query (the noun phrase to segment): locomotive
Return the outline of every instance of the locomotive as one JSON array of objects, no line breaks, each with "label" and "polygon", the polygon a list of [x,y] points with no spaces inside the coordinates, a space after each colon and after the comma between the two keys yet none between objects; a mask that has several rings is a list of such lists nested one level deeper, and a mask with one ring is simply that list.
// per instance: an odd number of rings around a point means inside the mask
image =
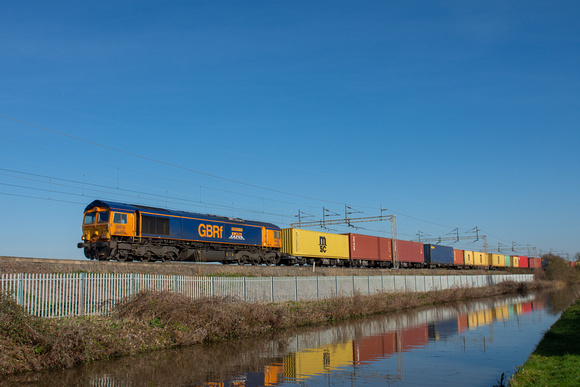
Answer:
[{"label": "locomotive", "polygon": [[280,262],[281,229],[273,224],[179,211],[175,211],[152,207],[95,200],[84,209],[82,242],[77,246],[84,249],[84,253],[87,258],[96,260],[141,261],[187,261],[237,263],[241,264],[250,263],[256,264],[261,263],[275,264]]},{"label": "locomotive", "polygon": [[219,262],[226,264],[304,265],[390,268],[394,266],[405,267],[501,268],[508,267],[542,267],[541,259],[454,249],[450,247],[358,234],[336,234],[292,228],[282,229],[273,224],[226,217],[99,200],[95,200],[85,208],[82,229],[82,241],[77,247],[84,249],[84,255],[91,260],[130,262],[135,261],[176,261]]}]

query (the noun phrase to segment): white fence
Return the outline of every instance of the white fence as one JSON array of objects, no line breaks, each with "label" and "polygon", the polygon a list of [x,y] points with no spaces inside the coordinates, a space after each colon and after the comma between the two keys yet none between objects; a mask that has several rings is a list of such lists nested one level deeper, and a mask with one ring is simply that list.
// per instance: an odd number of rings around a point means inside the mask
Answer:
[{"label": "white fence", "polygon": [[351,296],[355,294],[373,294],[383,292],[426,291],[465,287],[481,287],[494,285],[505,281],[526,282],[533,281],[533,275],[466,275],[444,276],[360,276],[294,277],[248,277],[233,278],[211,277],[191,277],[168,275],[112,274],[80,273],[76,274],[10,274],[0,275],[0,289],[13,294],[19,305],[23,306],[28,313],[43,317],[59,317],[75,315],[105,314],[115,302],[143,290],[172,291],[194,298],[213,296],[229,296],[252,302],[272,302],[308,300],[328,298],[339,296]]}]

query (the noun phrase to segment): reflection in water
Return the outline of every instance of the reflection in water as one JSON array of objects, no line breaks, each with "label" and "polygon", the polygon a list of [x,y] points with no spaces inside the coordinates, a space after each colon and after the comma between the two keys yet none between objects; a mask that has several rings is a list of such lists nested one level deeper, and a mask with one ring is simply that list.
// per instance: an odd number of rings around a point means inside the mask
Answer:
[{"label": "reflection in water", "polygon": [[301,330],[294,333],[239,342],[159,352],[55,372],[33,373],[8,378],[0,384],[30,383],[38,385],[78,385],[111,386],[169,385],[236,386],[321,385],[451,384],[490,385],[496,382],[503,371],[509,376],[516,366],[521,364],[533,349],[545,330],[556,320],[559,312],[569,304],[579,292],[568,289],[563,292],[489,299],[455,304],[374,318],[313,330]]}]

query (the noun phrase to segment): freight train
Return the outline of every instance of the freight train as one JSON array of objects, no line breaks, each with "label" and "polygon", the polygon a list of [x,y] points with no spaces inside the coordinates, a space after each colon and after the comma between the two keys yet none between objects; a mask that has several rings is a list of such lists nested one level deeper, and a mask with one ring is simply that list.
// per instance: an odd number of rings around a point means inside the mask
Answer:
[{"label": "freight train", "polygon": [[273,224],[232,218],[99,200],[95,200],[85,208],[82,229],[82,242],[78,244],[88,259],[104,261],[115,260],[123,262],[138,261],[175,261],[220,262],[224,264],[310,265],[323,266],[392,268],[396,262],[399,267],[502,268],[509,267],[542,268],[541,258],[495,254],[455,249],[451,247],[351,233],[337,234],[293,228],[282,229]]}]

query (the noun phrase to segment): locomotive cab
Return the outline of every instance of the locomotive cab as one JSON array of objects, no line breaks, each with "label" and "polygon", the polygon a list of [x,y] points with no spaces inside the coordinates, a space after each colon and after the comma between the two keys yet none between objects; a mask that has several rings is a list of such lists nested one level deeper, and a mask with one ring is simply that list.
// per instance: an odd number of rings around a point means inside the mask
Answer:
[{"label": "locomotive cab", "polygon": [[78,244],[78,248],[84,248],[84,253],[87,258],[92,259],[108,259],[111,254],[116,248],[117,242],[125,237],[130,237],[135,235],[135,213],[123,208],[113,208],[99,201],[95,201],[85,209],[82,227],[82,242]]},{"label": "locomotive cab", "polygon": [[96,208],[89,211],[85,212],[82,229],[83,231],[82,240],[86,242],[109,241],[111,236],[109,224],[110,216],[110,211]]}]

